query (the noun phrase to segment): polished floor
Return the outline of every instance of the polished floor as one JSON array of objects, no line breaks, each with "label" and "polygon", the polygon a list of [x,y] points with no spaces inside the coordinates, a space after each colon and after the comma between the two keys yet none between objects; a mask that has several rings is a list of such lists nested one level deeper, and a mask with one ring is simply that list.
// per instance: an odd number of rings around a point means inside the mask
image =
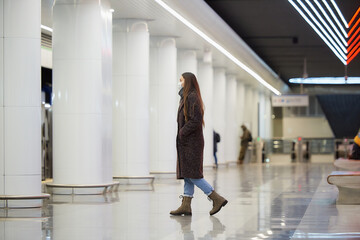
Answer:
[{"label": "polished floor", "polygon": [[192,205],[193,215],[189,217],[175,217],[169,215],[169,211],[177,208],[181,201],[178,197],[182,192],[183,183],[174,179],[174,175],[158,175],[153,185],[122,185],[119,192],[104,195],[55,195],[40,209],[14,209],[0,211],[0,239],[10,240],[47,239],[65,240],[74,239],[98,240],[127,239],[141,240],[152,239],[182,239],[186,240],[199,239],[350,239],[360,239],[360,205],[336,205],[337,189],[326,182],[326,177],[334,168],[331,163],[304,164],[249,164],[241,166],[233,165],[216,169],[205,169],[205,177],[229,202],[217,215],[209,216],[212,204],[200,190],[196,189]]}]

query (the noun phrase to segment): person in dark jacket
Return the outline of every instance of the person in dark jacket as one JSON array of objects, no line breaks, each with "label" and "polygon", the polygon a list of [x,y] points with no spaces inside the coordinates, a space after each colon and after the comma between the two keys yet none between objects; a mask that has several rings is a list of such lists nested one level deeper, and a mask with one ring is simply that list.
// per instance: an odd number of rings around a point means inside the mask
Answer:
[{"label": "person in dark jacket", "polygon": [[203,157],[204,143],[203,130],[204,120],[203,122],[204,109],[199,86],[195,75],[189,72],[187,72],[182,74],[180,81],[182,88],[179,92],[181,99],[179,104],[177,120],[178,124],[176,143],[177,151],[177,167],[176,169],[177,179],[184,179],[184,193],[182,196],[182,204],[178,209],[170,212],[171,215],[192,215],[191,205],[191,201],[193,197],[195,185],[203,191],[213,202],[213,207],[209,214],[212,215],[218,212],[221,208],[227,204],[227,200],[214,191],[214,189],[203,177]]},{"label": "person in dark jacket", "polygon": [[239,155],[238,159],[238,163],[242,165],[245,157],[246,151],[248,147],[250,141],[252,141],[251,133],[250,132],[246,127],[245,125],[241,125],[241,127],[243,131],[243,135],[241,137],[241,146]]},{"label": "person in dark jacket", "polygon": [[213,130],[213,153],[215,161],[215,166],[213,167],[218,168],[218,161],[216,153],[217,153],[217,143],[220,142],[220,136],[217,132]]}]

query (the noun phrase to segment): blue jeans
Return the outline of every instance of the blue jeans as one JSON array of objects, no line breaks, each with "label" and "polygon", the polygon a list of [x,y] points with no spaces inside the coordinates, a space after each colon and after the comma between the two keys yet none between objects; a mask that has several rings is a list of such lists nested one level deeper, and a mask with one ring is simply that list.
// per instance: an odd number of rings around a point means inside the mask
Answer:
[{"label": "blue jeans", "polygon": [[203,191],[206,195],[210,195],[214,190],[214,189],[204,178],[198,179],[184,178],[184,196],[191,197],[193,197],[194,191],[194,185],[195,185]]}]

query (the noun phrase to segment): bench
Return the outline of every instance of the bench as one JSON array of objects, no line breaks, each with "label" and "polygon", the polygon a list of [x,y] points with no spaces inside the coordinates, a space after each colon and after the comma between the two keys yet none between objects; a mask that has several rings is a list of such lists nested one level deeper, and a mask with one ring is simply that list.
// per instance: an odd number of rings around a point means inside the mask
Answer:
[{"label": "bench", "polygon": [[46,199],[50,198],[50,194],[43,194],[39,195],[0,195],[0,200],[5,200],[5,209],[8,209],[8,200],[33,200],[42,199]]},{"label": "bench", "polygon": [[327,178],[328,183],[337,186],[339,193],[337,201],[337,204],[360,204],[360,171],[333,171]]},{"label": "bench", "polygon": [[354,160],[348,159],[340,158],[334,161],[334,166],[338,168],[343,170],[356,171],[360,171],[360,160]]},{"label": "bench", "polygon": [[153,176],[116,176],[112,178],[115,180],[129,180],[127,181],[132,180],[149,180],[150,184],[153,184],[155,177]]},{"label": "bench", "polygon": [[79,188],[104,188],[103,193],[104,194],[109,191],[112,192],[114,189],[114,187],[116,192],[118,189],[119,183],[117,182],[111,182],[113,183],[101,184],[61,184],[47,183],[46,186],[48,188],[71,188],[72,190],[72,196],[74,193],[74,189]]}]

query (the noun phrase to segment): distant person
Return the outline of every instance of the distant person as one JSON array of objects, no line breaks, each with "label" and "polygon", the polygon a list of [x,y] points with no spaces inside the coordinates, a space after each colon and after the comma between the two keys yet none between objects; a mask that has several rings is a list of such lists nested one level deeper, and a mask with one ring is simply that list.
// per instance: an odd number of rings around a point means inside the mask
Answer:
[{"label": "distant person", "polygon": [[195,185],[203,191],[213,202],[213,207],[209,214],[212,215],[218,212],[222,207],[226,205],[228,201],[217,193],[216,193],[214,189],[203,177],[203,157],[204,143],[203,130],[204,120],[203,122],[204,109],[199,86],[196,78],[194,74],[187,72],[182,74],[180,81],[182,88],[179,92],[181,99],[179,104],[177,120],[178,124],[177,139],[176,138],[177,156],[177,167],[176,171],[177,175],[177,179],[184,179],[184,193],[182,196],[182,204],[178,209],[170,212],[171,215],[192,215],[191,205],[191,201],[193,197]]},{"label": "distant person", "polygon": [[349,159],[358,160],[360,160],[360,129],[358,133],[355,137],[354,140],[354,142],[351,154],[349,157]]},{"label": "distant person", "polygon": [[217,153],[217,143],[221,141],[220,135],[215,131],[213,129],[213,151],[215,162],[215,166],[213,167],[218,168],[218,161],[216,153]]},{"label": "distant person", "polygon": [[243,135],[241,137],[241,146],[239,155],[238,159],[238,163],[242,165],[245,157],[245,153],[246,153],[250,140],[251,142],[252,140],[251,132],[247,129],[245,125],[241,125],[241,127],[243,131]]}]

